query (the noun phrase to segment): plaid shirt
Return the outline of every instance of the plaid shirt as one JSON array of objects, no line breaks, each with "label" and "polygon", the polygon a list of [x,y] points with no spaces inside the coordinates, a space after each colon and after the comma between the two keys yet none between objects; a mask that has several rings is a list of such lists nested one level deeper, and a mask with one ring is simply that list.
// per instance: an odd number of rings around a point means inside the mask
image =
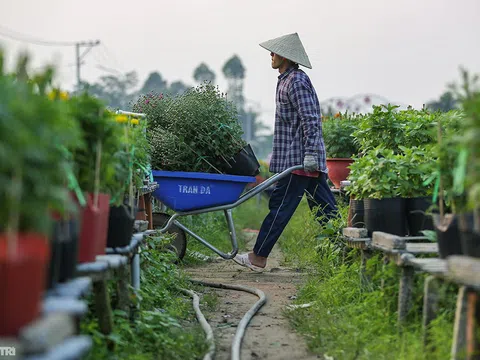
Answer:
[{"label": "plaid shirt", "polygon": [[320,106],[315,90],[307,74],[300,70],[292,67],[278,77],[276,96],[276,107],[275,124],[273,140],[273,150],[270,165],[270,172],[278,173],[296,165],[303,165],[303,161],[306,154],[316,155],[320,172],[327,173],[325,148],[322,133]]}]

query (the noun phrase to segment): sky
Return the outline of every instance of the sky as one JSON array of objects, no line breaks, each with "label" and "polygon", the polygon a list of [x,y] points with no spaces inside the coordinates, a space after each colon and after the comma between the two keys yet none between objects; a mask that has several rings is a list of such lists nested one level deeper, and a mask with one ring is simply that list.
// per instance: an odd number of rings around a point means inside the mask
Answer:
[{"label": "sky", "polygon": [[248,104],[261,112],[260,120],[269,127],[274,127],[275,89],[278,73],[270,67],[270,53],[259,46],[260,42],[294,32],[298,32],[314,69],[304,69],[311,79],[321,101],[334,97],[350,97],[363,93],[376,94],[394,102],[420,107],[426,102],[438,98],[446,88],[446,84],[460,79],[459,66],[463,66],[473,73],[480,73],[480,0],[245,0],[241,1],[223,0],[140,0],[132,1],[92,0],[14,0],[0,0],[0,45],[6,50],[10,65],[20,50],[28,50],[33,58],[33,68],[54,62],[58,67],[58,83],[70,90],[76,81],[74,47],[41,46],[10,40],[3,35],[8,29],[36,39],[67,42],[100,40],[101,44],[92,49],[86,56],[81,71],[82,79],[92,82],[109,72],[98,69],[98,65],[124,73],[133,70],[137,71],[141,84],[151,71],[158,71],[169,83],[179,80],[194,86],[193,71],[203,61],[217,74],[217,82],[222,90],[226,90],[226,82],[221,70],[225,62],[234,54],[238,55],[246,68],[244,92]]}]

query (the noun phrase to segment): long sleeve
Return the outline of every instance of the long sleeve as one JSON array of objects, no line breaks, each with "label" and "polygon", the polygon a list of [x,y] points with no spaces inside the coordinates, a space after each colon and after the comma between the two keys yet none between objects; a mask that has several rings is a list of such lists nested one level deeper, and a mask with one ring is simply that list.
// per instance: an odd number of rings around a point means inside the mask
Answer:
[{"label": "long sleeve", "polygon": [[311,87],[302,80],[298,80],[293,82],[289,93],[289,97],[293,105],[298,112],[300,119],[300,123],[303,129],[304,137],[305,154],[318,154],[321,147],[321,139],[322,135],[321,131],[320,115],[318,107],[315,102]]}]

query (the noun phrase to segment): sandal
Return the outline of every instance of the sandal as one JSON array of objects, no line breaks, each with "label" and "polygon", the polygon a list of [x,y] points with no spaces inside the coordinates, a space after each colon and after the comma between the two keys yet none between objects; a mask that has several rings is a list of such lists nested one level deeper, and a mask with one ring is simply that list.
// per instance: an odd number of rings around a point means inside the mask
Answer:
[{"label": "sandal", "polygon": [[249,259],[248,254],[249,253],[245,253],[245,254],[236,255],[233,259],[236,263],[244,267],[246,267],[255,272],[263,272],[264,270],[265,269],[252,264]]}]

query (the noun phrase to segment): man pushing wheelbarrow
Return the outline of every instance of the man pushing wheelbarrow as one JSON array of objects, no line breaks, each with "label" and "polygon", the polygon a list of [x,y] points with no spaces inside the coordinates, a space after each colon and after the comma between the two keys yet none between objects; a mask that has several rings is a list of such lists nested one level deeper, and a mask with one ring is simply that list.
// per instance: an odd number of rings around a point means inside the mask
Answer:
[{"label": "man pushing wheelbarrow", "polygon": [[269,212],[262,224],[252,252],[237,255],[232,259],[240,265],[255,271],[262,271],[266,266],[268,256],[297,208],[305,193],[311,210],[318,207],[318,216],[324,221],[336,214],[337,210],[335,199],[327,183],[326,155],[322,133],[321,112],[316,92],[307,74],[299,68],[299,64],[310,69],[312,67],[298,34],[294,33],[263,42],[261,46],[270,52],[272,68],[278,70],[279,74],[276,91],[276,108],[272,155],[269,169],[273,173],[281,173],[297,165],[303,165],[303,169],[294,170],[279,180],[276,184],[269,201]]}]

